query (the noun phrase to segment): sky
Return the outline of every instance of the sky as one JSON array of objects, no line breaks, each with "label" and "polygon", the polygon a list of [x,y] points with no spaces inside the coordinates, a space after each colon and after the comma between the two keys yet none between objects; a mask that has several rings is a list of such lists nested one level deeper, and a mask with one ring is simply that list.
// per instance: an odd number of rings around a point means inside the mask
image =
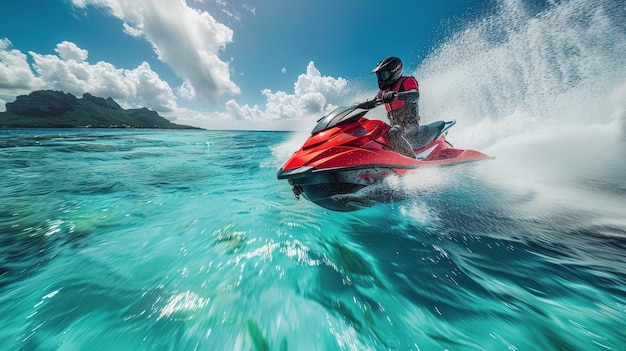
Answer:
[{"label": "sky", "polygon": [[377,62],[388,56],[398,56],[404,61],[405,73],[413,74],[420,62],[467,18],[483,10],[489,1],[481,0],[396,1],[388,2],[365,0],[320,0],[312,2],[297,0],[236,1],[218,0],[22,0],[0,2],[0,112],[18,96],[42,89],[60,90],[80,97],[86,92],[103,97],[111,97],[126,108],[146,107],[177,123],[211,129],[299,130],[337,106],[365,99],[377,92],[375,77],[369,73]]}]

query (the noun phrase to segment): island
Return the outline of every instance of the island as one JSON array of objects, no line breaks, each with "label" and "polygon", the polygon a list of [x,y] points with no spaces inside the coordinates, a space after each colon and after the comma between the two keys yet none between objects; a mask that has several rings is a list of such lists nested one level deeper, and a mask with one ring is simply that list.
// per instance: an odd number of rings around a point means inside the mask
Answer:
[{"label": "island", "polygon": [[6,103],[6,112],[0,112],[0,128],[139,128],[162,129],[201,129],[195,127],[180,125],[171,122],[157,113],[146,108],[130,109],[124,109],[110,97],[106,99],[86,93],[80,98],[66,92],[49,90],[39,90],[26,95],[19,95],[14,102]]}]

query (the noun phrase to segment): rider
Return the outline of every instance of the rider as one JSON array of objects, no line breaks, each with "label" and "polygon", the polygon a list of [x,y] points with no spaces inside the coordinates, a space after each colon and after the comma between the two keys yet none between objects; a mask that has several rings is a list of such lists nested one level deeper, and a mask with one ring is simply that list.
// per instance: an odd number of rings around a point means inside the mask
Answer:
[{"label": "rider", "polygon": [[419,111],[418,107],[419,91],[418,81],[413,76],[403,76],[403,65],[401,60],[396,57],[387,57],[378,63],[371,73],[376,73],[378,86],[380,90],[376,96],[376,101],[382,101],[385,105],[390,122],[391,128],[387,135],[388,141],[393,150],[409,157],[415,158],[414,149],[409,141],[416,140],[419,128]]}]

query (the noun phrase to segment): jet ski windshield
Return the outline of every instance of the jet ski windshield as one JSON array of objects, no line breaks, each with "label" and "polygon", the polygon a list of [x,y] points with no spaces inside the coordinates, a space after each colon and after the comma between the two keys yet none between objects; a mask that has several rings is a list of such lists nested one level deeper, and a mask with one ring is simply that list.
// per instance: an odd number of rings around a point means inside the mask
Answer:
[{"label": "jet ski windshield", "polygon": [[365,115],[369,110],[361,108],[357,106],[352,106],[344,107],[346,106],[339,107],[317,121],[317,124],[310,134],[314,134],[321,131],[335,126],[344,123],[355,121],[359,119]]}]

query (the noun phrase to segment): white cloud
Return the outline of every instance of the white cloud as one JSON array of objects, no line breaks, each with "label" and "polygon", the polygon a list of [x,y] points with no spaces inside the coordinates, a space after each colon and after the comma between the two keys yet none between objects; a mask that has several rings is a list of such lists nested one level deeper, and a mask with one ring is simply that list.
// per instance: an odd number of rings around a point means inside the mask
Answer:
[{"label": "white cloud", "polygon": [[121,0],[71,0],[74,5],[81,8],[91,5],[107,9],[114,16],[124,21],[124,31],[130,35],[143,37],[150,42],[159,59],[170,66],[175,73],[184,81],[182,89],[186,93],[185,97],[200,101],[216,102],[221,94],[240,94],[240,88],[231,80],[229,64],[219,58],[218,54],[232,40],[233,32],[230,28],[216,21],[209,13],[188,7],[184,0],[171,0],[167,2],[148,0],[125,1]]},{"label": "white cloud", "polygon": [[169,116],[176,119],[178,123],[192,125],[210,129],[238,129],[261,130],[309,130],[318,118],[334,109],[337,104],[344,103],[346,98],[353,98],[349,96],[348,81],[341,77],[337,78],[322,75],[319,70],[315,67],[314,62],[310,62],[307,67],[306,73],[300,75],[294,85],[293,94],[282,91],[273,92],[269,89],[265,89],[261,92],[266,98],[266,103],[264,107],[257,105],[239,105],[233,98],[227,102],[225,112],[205,112],[180,109]]},{"label": "white cloud", "polygon": [[232,118],[240,120],[273,120],[296,119],[305,119],[323,114],[333,109],[346,92],[347,82],[343,77],[336,78],[328,76],[322,76],[312,61],[308,64],[306,73],[299,76],[294,86],[293,94],[281,91],[273,92],[269,89],[265,89],[261,92],[267,99],[264,111],[257,105],[252,106],[246,105],[241,106],[234,100],[228,101],[226,105],[228,115]]},{"label": "white cloud", "polygon": [[57,45],[55,51],[60,55],[43,55],[33,52],[29,52],[34,61],[34,68],[42,85],[47,89],[61,90],[81,97],[85,91],[97,96],[110,97],[125,102],[128,107],[144,106],[159,111],[171,111],[177,108],[176,99],[168,83],[160,79],[157,73],[153,71],[148,63],[144,62],[134,69],[130,70],[117,68],[109,63],[101,61],[92,65],[86,61],[77,61],[71,57],[87,59],[88,52],[79,48],[74,43],[64,42]]},{"label": "white cloud", "polygon": [[88,51],[80,48],[76,44],[66,41],[62,41],[64,42],[59,43],[55,49],[61,59],[65,61],[74,60],[78,62],[82,62],[86,60],[88,56]]},{"label": "white cloud", "polygon": [[27,56],[20,51],[12,48],[12,43],[8,38],[0,39],[0,96],[7,98],[11,98],[17,95],[29,93],[33,90],[39,89],[41,86],[39,79],[35,76],[27,61]]},{"label": "white cloud", "polygon": [[144,62],[133,70],[124,70],[124,77],[130,81],[135,93],[135,99],[139,101],[139,106],[149,106],[160,111],[173,111],[178,108],[175,97],[168,83],[160,79],[157,73],[153,71],[148,63]]},{"label": "white cloud", "polygon": [[286,73],[286,69],[284,66],[281,70],[281,73],[284,74]]},{"label": "white cloud", "polygon": [[[154,72],[148,63],[144,62],[134,69],[122,69],[103,61],[92,64],[87,61],[88,52],[73,43],[65,41],[58,44],[55,49],[56,55],[44,55],[31,51],[27,53],[32,57],[33,65],[28,65],[27,55],[11,47],[11,42],[7,39],[0,39],[0,102],[13,101],[16,96],[41,89],[61,90],[79,96],[86,92],[103,97],[112,97],[126,108],[144,106],[162,113],[169,118],[177,120],[181,123],[210,128],[224,128],[233,129],[250,127],[260,129],[292,129],[301,127],[331,110],[346,97],[348,83],[345,79],[322,75],[313,62],[309,63],[304,74],[299,75],[292,92],[276,91],[265,89],[261,92],[266,98],[265,106],[241,104],[232,99],[227,102],[223,112],[198,111],[179,107],[171,87]],[[188,80],[176,90],[179,96],[191,97],[196,94],[195,87]]]},{"label": "white cloud", "polygon": [[12,101],[17,95],[28,94],[35,90],[46,89],[59,90],[71,93],[79,97],[86,92],[103,97],[112,97],[126,107],[146,107],[162,112],[173,111],[178,108],[176,98],[167,82],[161,80],[157,73],[153,71],[148,63],[144,62],[134,69],[120,69],[107,62],[98,62],[94,64],[87,62],[88,52],[73,43],[65,41],[56,45],[55,52],[59,55],[44,55],[33,52],[28,52],[34,62],[32,67],[28,64],[27,55],[18,50],[11,48],[12,44],[9,39],[0,39],[0,98],[5,101]]}]

